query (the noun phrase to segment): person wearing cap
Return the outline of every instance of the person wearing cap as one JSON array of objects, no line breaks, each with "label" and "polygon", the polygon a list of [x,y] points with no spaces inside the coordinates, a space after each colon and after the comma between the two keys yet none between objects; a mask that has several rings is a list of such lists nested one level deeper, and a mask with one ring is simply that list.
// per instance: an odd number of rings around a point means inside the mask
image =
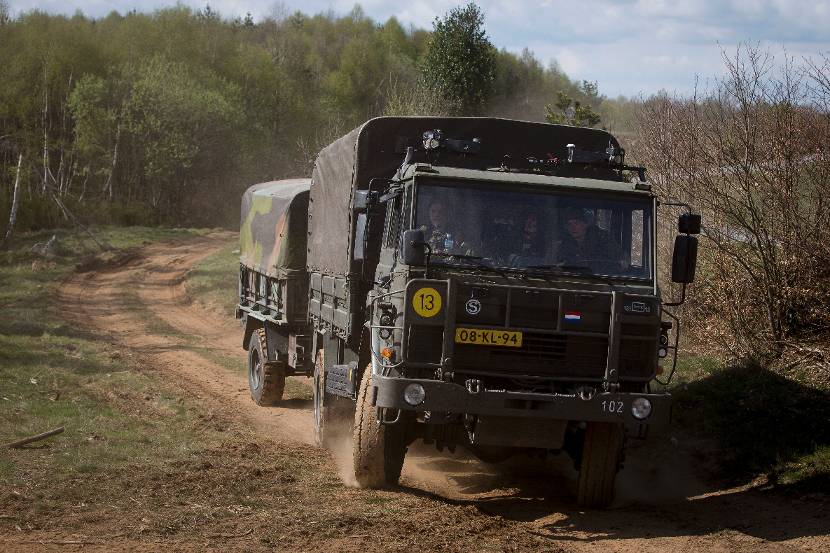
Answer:
[{"label": "person wearing cap", "polygon": [[580,208],[571,207],[565,210],[563,220],[565,232],[558,250],[559,262],[565,265],[590,267],[594,272],[615,271],[623,268],[623,257],[620,249],[607,232],[590,223],[586,212]]}]

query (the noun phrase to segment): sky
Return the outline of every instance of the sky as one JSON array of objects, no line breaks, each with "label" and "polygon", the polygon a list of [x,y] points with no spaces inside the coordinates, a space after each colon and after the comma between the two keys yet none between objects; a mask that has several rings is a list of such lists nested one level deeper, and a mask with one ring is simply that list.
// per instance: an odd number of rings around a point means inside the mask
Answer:
[{"label": "sky", "polygon": [[[485,27],[491,41],[497,48],[519,53],[527,46],[543,64],[556,63],[573,79],[599,82],[600,93],[610,97],[648,95],[663,90],[671,94],[690,95],[697,83],[704,87],[724,72],[723,54],[733,55],[739,43],[746,42],[769,49],[779,64],[786,56],[815,58],[821,53],[830,54],[830,0],[577,0],[486,0],[477,2],[485,14]],[[202,9],[207,3],[224,17],[244,16],[248,12],[257,20],[273,14],[284,15],[299,11],[310,14],[330,11],[337,15],[346,15],[357,3],[353,0],[178,0],[182,4]],[[14,16],[36,8],[51,13],[74,14],[78,9],[88,16],[101,17],[114,10],[123,13],[131,10],[148,11],[175,4],[176,0],[6,0]],[[468,0],[413,0],[394,2],[387,0],[364,0],[358,2],[368,16],[381,23],[394,15],[404,25],[430,29],[433,20]]]}]

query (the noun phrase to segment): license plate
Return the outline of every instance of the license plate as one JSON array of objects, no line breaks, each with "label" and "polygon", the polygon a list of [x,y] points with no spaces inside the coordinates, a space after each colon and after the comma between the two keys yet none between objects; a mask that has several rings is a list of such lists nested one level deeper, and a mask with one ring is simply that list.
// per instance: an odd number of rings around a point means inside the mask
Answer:
[{"label": "license plate", "polygon": [[486,345],[493,346],[516,347],[522,347],[522,332],[491,329],[456,328],[455,337],[455,342],[462,344]]}]

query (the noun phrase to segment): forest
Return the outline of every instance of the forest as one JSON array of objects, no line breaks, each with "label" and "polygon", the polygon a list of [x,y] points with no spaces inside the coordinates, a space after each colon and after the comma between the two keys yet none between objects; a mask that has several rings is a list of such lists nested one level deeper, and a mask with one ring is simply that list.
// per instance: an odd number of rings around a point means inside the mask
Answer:
[{"label": "forest", "polygon": [[236,226],[239,194],[251,183],[307,174],[320,147],[372,117],[383,115],[436,114],[492,115],[545,121],[546,107],[563,97],[601,111],[607,125],[623,119],[599,93],[596,83],[574,81],[554,65],[545,65],[526,49],[521,55],[496,50],[483,33],[483,16],[474,5],[455,9],[456,19],[478,28],[485,81],[461,85],[480,92],[472,103],[451,104],[431,77],[445,58],[431,31],[404,27],[394,17],[380,24],[355,7],[348,15],[275,14],[255,23],[251,17],[227,19],[209,7],[195,11],[181,5],[149,13],[113,13],[100,20],[78,14],[70,18],[33,11],[11,20],[7,7],[0,5],[0,130],[0,214],[9,214],[18,173],[20,191],[16,230],[30,230],[72,224],[74,217],[85,223]]}]

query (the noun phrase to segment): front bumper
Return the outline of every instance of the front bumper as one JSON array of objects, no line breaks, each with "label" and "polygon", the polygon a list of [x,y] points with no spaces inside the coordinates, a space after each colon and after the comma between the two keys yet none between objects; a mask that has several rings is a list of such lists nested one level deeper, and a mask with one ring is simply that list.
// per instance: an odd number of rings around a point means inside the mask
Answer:
[{"label": "front bumper", "polygon": [[[671,394],[660,394],[632,393],[598,393],[587,400],[575,395],[482,390],[472,393],[459,384],[423,379],[411,379],[373,375],[373,384],[376,389],[375,403],[377,407],[441,414],[462,414],[545,419],[586,422],[604,422],[623,423],[631,435],[645,437],[646,432],[661,432],[667,429],[671,420]],[[419,384],[425,389],[424,401],[415,407],[404,401],[404,390],[408,384]],[[634,400],[641,397],[650,400],[652,407],[651,414],[644,420],[636,419],[631,412],[631,405]]]}]

